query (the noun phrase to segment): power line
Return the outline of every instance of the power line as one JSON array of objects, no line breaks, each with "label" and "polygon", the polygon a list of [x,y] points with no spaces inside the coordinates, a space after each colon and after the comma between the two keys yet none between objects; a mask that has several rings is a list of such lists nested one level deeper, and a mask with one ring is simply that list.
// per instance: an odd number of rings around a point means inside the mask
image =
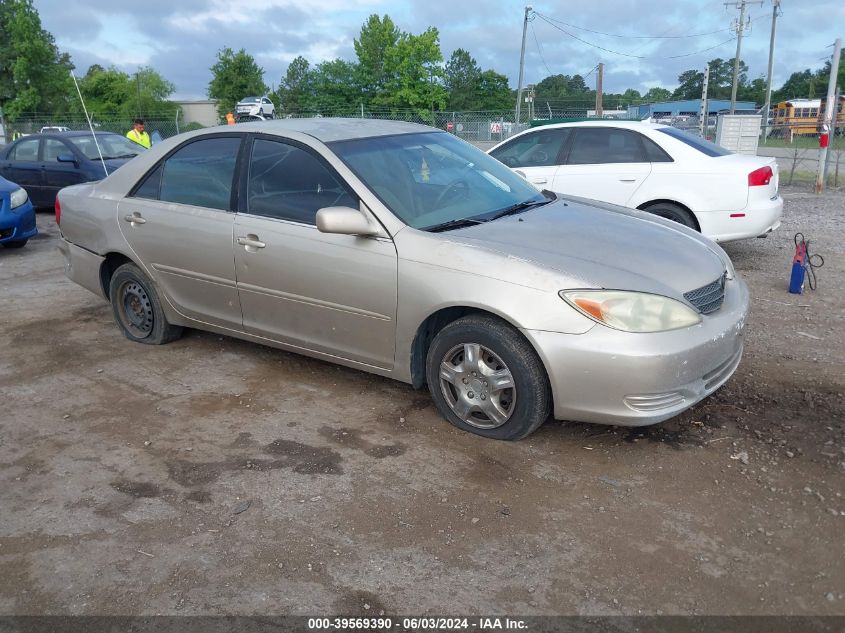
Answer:
[{"label": "power line", "polygon": [[598,68],[598,64],[595,65],[597,66],[595,66],[591,69],[584,75],[581,77],[585,80]]},{"label": "power line", "polygon": [[733,37],[713,46],[708,48],[703,49],[690,53],[672,56],[662,57],[665,59],[675,59],[687,57],[696,55],[713,50],[735,40],[737,38]]},{"label": "power line", "polygon": [[544,19],[562,24],[571,28],[605,36],[626,39],[678,39],[694,37],[698,37],[726,32],[730,30],[725,28],[707,32],[679,35],[656,35],[650,36],[628,35],[615,34],[594,30],[584,27],[580,27],[549,16],[546,16],[535,12],[535,14]]},{"label": "power line", "polygon": [[609,53],[636,59],[675,59],[692,56],[713,50],[737,39],[734,37],[707,48],[679,55],[650,57],[645,55],[639,55],[613,50],[583,39],[573,34],[547,19],[543,14],[534,13],[554,28],[568,35],[574,39],[587,45]]},{"label": "power line", "polygon": [[547,18],[543,15],[538,13],[534,13],[554,28],[568,35],[574,39],[590,46],[610,53],[632,58],[645,59],[645,56],[637,55],[621,52],[606,48],[585,40],[567,31]]},{"label": "power line", "polygon": [[543,52],[536,34],[536,32],[533,26],[533,20],[530,20],[531,24],[531,29],[534,40],[538,50],[539,55],[549,75],[553,75],[554,74],[550,69],[544,58]]}]

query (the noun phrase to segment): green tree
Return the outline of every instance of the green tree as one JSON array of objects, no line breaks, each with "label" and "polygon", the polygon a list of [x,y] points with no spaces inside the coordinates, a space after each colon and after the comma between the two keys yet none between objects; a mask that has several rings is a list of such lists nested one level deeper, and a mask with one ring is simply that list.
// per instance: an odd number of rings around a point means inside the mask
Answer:
[{"label": "green tree", "polygon": [[73,68],[69,55],[60,52],[52,35],[42,27],[40,17],[31,0],[1,0],[0,5],[0,105],[12,120],[23,113],[43,113],[62,114],[68,110],[73,88],[70,74]]},{"label": "green tree", "polygon": [[671,95],[674,100],[700,98],[702,93],[704,73],[693,69],[691,69],[679,74],[678,79],[679,85]]},{"label": "green tree", "polygon": [[421,117],[429,117],[432,109],[444,109],[447,99],[447,93],[441,82],[443,71],[438,64],[443,61],[439,43],[439,34],[436,28],[430,27],[419,35],[402,33],[395,47],[387,52],[385,59],[385,70],[388,77],[383,95],[375,103],[387,105],[393,110],[402,109],[415,109]]},{"label": "green tree", "polygon": [[766,80],[762,77],[757,77],[749,83],[738,88],[737,99],[743,101],[750,101],[761,106],[765,103],[766,85]]},{"label": "green tree", "polygon": [[141,67],[130,77],[134,88],[134,94],[123,104],[121,111],[124,115],[137,116],[144,118],[173,118],[177,106],[167,99],[175,90],[174,85],[161,76],[158,72],[149,67]]},{"label": "green tree", "polygon": [[[708,62],[709,71],[708,88],[708,99],[727,99],[731,97],[733,75],[734,59],[724,60],[720,58],[716,58]],[[678,76],[679,87],[672,94],[672,99],[697,99],[701,97],[702,93],[704,72],[696,69],[690,69]],[[739,68],[738,89],[748,86],[747,72],[748,68],[745,62],[740,59]]]},{"label": "green tree", "polygon": [[290,114],[297,114],[301,112],[312,91],[310,85],[310,64],[304,57],[298,56],[289,64],[285,75],[282,79],[279,88],[273,95],[273,99],[278,109]]},{"label": "green tree", "polygon": [[653,103],[665,101],[671,98],[672,94],[669,90],[661,87],[652,87],[643,95],[642,100],[648,103]]},{"label": "green tree", "polygon": [[545,78],[535,86],[535,98],[537,102],[556,100],[570,95],[570,82],[572,78],[568,75],[559,74],[549,76]]},{"label": "green tree", "polygon": [[514,104],[514,95],[508,84],[508,78],[504,75],[497,73],[491,69],[481,72],[478,78],[475,91],[476,99],[474,109],[482,111],[511,109]]},{"label": "green tree", "polygon": [[[826,60],[823,67],[816,72],[816,81],[814,87],[818,87],[820,94],[822,98],[826,97],[831,70],[831,64],[830,60]],[[837,85],[841,88],[845,88],[845,50],[841,53],[837,79]]]},{"label": "green tree", "polygon": [[[710,72],[710,76],[708,84],[708,98],[729,99],[731,95],[734,66],[734,58],[724,60],[717,58],[709,62]],[[739,67],[738,91],[748,85],[748,66],[744,61],[740,60]]]},{"label": "green tree", "polygon": [[386,84],[395,77],[388,63],[388,58],[395,55],[396,48],[399,42],[401,33],[389,16],[385,15],[381,18],[373,13],[362,27],[359,37],[354,40],[354,47],[358,60],[358,81],[368,101],[377,102],[385,99]]},{"label": "green tree", "polygon": [[[175,114],[177,106],[167,99],[175,89],[173,85],[152,68],[142,67],[131,76],[113,67],[106,69],[96,65],[89,68],[85,76],[78,80],[88,111],[93,115],[119,115],[124,118],[172,118]],[[81,112],[81,105],[75,102],[74,111]]]},{"label": "green tree", "polygon": [[584,79],[581,75],[577,74],[571,77],[568,83],[568,89],[571,94],[580,95],[587,93],[591,90],[589,88],[586,84]]},{"label": "green tree", "polygon": [[478,110],[477,103],[481,70],[476,61],[466,50],[458,47],[452,54],[445,67],[444,78],[444,85],[448,93],[448,110]]},{"label": "green tree", "polygon": [[641,93],[637,90],[628,88],[623,94],[619,96],[619,100],[625,102],[629,103],[639,102],[643,100]]},{"label": "green tree", "polygon": [[[78,79],[80,88],[84,98],[87,109],[92,115],[115,114],[121,111],[123,107],[130,99],[132,86],[129,75],[113,67],[108,69],[90,67],[84,78]],[[75,110],[81,113],[81,104],[75,104]]]},{"label": "green tree", "polygon": [[208,87],[207,93],[209,97],[218,100],[218,112],[222,118],[228,112],[232,112],[237,102],[246,96],[267,94],[268,90],[263,78],[264,71],[244,49],[234,52],[229,46],[218,51],[216,63],[211,67],[212,77]]},{"label": "green tree", "polygon": [[775,103],[796,98],[809,98],[814,91],[815,77],[813,72],[809,68],[802,71],[792,73],[783,85],[778,89],[773,92],[772,102]]},{"label": "green tree", "polygon": [[337,59],[332,61],[322,62],[309,74],[309,84],[310,92],[306,100],[308,110],[318,113],[330,113],[353,109],[361,104],[361,91],[357,83],[358,69],[356,64],[341,59]]}]

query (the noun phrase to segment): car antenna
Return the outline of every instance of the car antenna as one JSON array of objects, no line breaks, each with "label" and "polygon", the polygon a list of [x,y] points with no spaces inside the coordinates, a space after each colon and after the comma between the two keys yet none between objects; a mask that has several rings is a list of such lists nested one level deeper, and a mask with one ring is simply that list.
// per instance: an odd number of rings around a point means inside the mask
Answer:
[{"label": "car antenna", "polygon": [[109,173],[106,166],[95,132],[94,132],[92,123],[86,107],[76,78],[72,71],[69,72],[72,78],[85,114],[99,157],[105,173],[105,176],[108,177]]}]

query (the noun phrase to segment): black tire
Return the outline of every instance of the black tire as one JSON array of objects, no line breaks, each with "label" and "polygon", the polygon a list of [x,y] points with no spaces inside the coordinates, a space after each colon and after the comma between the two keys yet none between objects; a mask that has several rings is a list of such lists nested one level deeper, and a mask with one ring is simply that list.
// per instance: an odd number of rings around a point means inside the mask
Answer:
[{"label": "black tire", "polygon": [[135,342],[152,345],[161,345],[179,338],[182,333],[182,327],[170,324],[164,314],[158,293],[151,279],[133,263],[122,264],[114,273],[109,283],[109,296],[117,324],[127,338]]},{"label": "black tire", "polygon": [[[551,410],[551,390],[543,364],[528,341],[513,327],[499,319],[484,315],[469,315],[458,319],[447,325],[436,335],[429,348],[426,360],[426,375],[430,393],[439,411],[450,423],[463,430],[489,438],[503,440],[517,440],[526,437],[549,418]],[[454,354],[461,356],[461,346],[478,344],[484,368],[507,373],[511,378],[512,388],[496,390],[480,379],[491,375],[479,371],[479,377],[464,370],[474,364],[461,360],[459,365],[454,365]],[[481,394],[488,397],[485,407],[496,406],[498,411],[506,411],[507,419],[502,423],[475,409],[469,414],[472,424],[456,413],[451,399],[459,406],[461,399],[466,405],[468,397],[475,400],[473,406],[483,405]],[[450,363],[453,369],[460,369],[460,385],[441,378],[441,366]],[[489,425],[485,426],[484,420],[478,418],[487,418]],[[478,394],[473,392],[474,387],[482,393]]]},{"label": "black tire", "polygon": [[11,241],[3,243],[3,247],[11,249],[16,249],[23,248],[27,243],[29,239],[23,240]]},{"label": "black tire", "polygon": [[659,202],[650,205],[644,208],[645,211],[673,221],[688,227],[694,230],[698,230],[696,221],[692,213],[680,206],[672,203]]}]

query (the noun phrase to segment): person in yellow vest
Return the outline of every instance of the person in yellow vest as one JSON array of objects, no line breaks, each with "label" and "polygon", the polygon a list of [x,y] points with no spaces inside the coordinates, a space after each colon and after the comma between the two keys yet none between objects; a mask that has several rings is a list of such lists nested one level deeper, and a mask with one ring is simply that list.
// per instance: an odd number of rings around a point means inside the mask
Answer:
[{"label": "person in yellow vest", "polygon": [[229,111],[226,115],[227,124],[230,125],[234,125],[236,122],[234,115],[230,112]]},{"label": "person in yellow vest", "polygon": [[151,146],[151,142],[149,134],[145,132],[145,122],[141,119],[135,119],[133,123],[133,129],[126,133],[126,137],[130,140],[142,146],[148,150]]}]

